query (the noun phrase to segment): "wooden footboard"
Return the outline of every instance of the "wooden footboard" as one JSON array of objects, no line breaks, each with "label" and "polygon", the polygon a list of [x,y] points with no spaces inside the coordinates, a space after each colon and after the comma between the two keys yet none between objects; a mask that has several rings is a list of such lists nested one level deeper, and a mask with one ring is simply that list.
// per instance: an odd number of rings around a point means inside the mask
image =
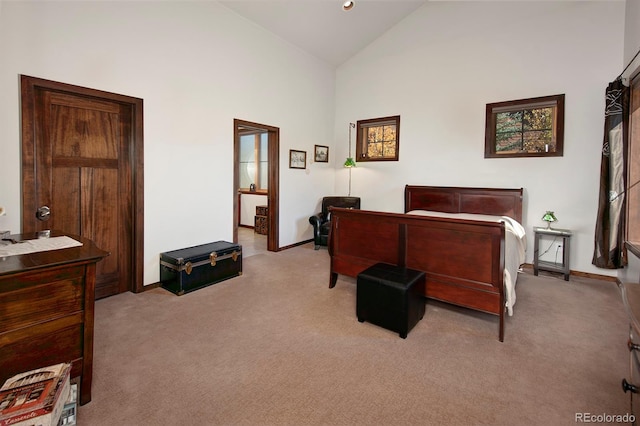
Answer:
[{"label": "wooden footboard", "polygon": [[505,238],[504,223],[483,222],[467,220],[334,208],[332,212],[332,227],[328,247],[331,258],[330,288],[335,286],[338,274],[355,277],[362,271],[375,263],[382,262],[424,271],[426,275],[426,285],[421,291],[427,297],[499,316],[499,340],[504,340],[505,299],[503,281]]}]

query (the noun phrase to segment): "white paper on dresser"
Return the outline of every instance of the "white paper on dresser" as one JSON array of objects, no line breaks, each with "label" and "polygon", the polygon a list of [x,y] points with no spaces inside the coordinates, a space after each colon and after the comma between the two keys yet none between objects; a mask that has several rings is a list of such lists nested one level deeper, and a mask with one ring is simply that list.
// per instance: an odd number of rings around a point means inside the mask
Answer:
[{"label": "white paper on dresser", "polygon": [[5,241],[1,242],[7,245],[0,245],[0,257],[19,255],[45,251],[61,249],[82,246],[82,243],[67,236],[58,236],[60,237],[43,238],[39,239],[25,240],[15,243]]}]

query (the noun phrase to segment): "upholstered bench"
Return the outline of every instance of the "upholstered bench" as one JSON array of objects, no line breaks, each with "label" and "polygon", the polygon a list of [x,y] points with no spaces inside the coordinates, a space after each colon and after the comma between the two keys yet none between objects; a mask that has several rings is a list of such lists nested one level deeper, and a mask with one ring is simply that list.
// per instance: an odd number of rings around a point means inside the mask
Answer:
[{"label": "upholstered bench", "polygon": [[422,295],[422,289],[425,284],[425,276],[424,272],[382,263],[377,263],[357,275],[357,301],[356,305],[357,317],[359,322],[367,321],[392,331],[398,332],[401,338],[406,338],[409,331],[423,318],[425,311],[425,301]]}]

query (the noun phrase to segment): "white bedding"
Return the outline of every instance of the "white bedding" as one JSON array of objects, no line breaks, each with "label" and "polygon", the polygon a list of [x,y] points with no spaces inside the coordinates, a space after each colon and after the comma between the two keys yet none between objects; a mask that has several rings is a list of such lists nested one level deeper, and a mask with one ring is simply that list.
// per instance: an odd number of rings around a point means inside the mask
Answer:
[{"label": "white bedding", "polygon": [[411,214],[427,216],[494,222],[505,222],[505,258],[504,281],[506,305],[507,311],[510,316],[513,314],[513,309],[516,299],[515,287],[517,278],[518,271],[525,260],[526,240],[526,232],[522,225],[514,219],[507,216],[497,216],[477,214],[461,213],[446,213],[433,211],[419,210],[408,211],[407,214]]}]

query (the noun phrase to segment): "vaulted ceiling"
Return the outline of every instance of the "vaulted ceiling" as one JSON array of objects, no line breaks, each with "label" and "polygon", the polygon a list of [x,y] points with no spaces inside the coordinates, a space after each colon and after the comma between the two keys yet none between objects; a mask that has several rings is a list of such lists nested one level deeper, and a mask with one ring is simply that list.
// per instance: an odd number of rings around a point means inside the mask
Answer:
[{"label": "vaulted ceiling", "polygon": [[221,4],[310,54],[334,66],[338,66],[354,55],[410,14],[425,4],[429,0],[355,0],[353,9],[346,11],[342,9],[343,0],[237,0],[235,1],[220,1]]}]

